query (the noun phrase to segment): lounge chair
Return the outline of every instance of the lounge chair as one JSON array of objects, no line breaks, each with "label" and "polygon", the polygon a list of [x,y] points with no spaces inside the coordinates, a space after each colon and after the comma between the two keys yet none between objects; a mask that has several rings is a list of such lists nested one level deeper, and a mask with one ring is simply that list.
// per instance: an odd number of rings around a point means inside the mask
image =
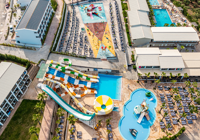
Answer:
[{"label": "lounge chair", "polygon": [[186,121],[182,121],[182,125],[186,125],[187,124]]},{"label": "lounge chair", "polygon": [[192,116],[192,120],[197,120],[197,117],[196,116]]},{"label": "lounge chair", "polygon": [[179,125],[178,124],[177,120],[173,120],[173,124],[175,125]]},{"label": "lounge chair", "polygon": [[169,130],[167,131],[172,131],[174,129],[171,127],[167,129]]},{"label": "lounge chair", "polygon": [[191,120],[193,118],[190,116],[186,116],[187,121],[188,120]]},{"label": "lounge chair", "polygon": [[192,120],[188,120],[188,124],[193,124],[193,121]]},{"label": "lounge chair", "polygon": [[164,122],[160,122],[160,125],[165,125]]},{"label": "lounge chair", "polygon": [[160,126],[161,129],[164,129],[165,127],[165,125]]}]

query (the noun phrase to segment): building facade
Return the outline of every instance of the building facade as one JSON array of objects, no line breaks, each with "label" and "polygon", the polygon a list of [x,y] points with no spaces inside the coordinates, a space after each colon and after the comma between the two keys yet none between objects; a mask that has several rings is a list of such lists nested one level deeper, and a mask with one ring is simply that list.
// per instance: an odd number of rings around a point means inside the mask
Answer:
[{"label": "building facade", "polygon": [[16,104],[19,100],[25,93],[27,90],[31,82],[31,80],[30,80],[26,70],[24,67],[17,65],[13,63],[5,62],[1,62],[0,65],[1,69],[0,70],[0,96],[0,128],[2,127],[6,120],[9,116],[11,112],[14,108]]},{"label": "building facade", "polygon": [[44,38],[47,28],[48,24],[50,21],[53,11],[50,0],[32,0],[28,6],[24,14],[21,19],[16,28],[16,38],[15,38],[17,46],[18,45],[22,45],[36,47],[41,47],[42,45],[42,41]]}]

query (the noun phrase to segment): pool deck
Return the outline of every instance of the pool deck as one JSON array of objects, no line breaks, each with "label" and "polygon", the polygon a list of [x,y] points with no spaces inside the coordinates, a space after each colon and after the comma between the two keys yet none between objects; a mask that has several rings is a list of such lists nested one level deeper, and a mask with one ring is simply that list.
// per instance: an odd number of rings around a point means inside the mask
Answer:
[{"label": "pool deck", "polygon": [[[113,135],[115,140],[122,140],[124,139],[120,134],[118,127],[118,124],[120,119],[123,115],[122,109],[123,110],[124,105],[130,98],[131,93],[136,89],[141,88],[145,88],[153,92],[157,98],[158,100],[156,110],[156,112],[160,110],[161,103],[159,99],[158,94],[159,91],[154,92],[152,87],[155,87],[155,84],[148,83],[146,84],[138,84],[136,81],[130,80],[123,78],[122,81],[122,86],[121,101],[114,100],[114,105],[119,108],[119,112],[113,112],[108,115],[104,116],[96,116],[96,121],[102,119],[102,127],[96,131],[92,129],[80,122],[76,122],[75,126],[76,124],[77,131],[82,131],[83,133],[83,139],[90,139],[95,138],[93,137],[107,139],[107,133],[105,120],[111,117],[112,118],[110,124],[112,125]],[[160,130],[159,120],[162,119],[162,115],[156,113],[156,119],[155,123],[151,126],[149,138],[146,140],[153,140],[158,139],[164,136],[166,136],[166,133],[162,132],[161,128]],[[200,122],[199,116],[197,121],[196,122],[195,120],[193,125],[186,125],[186,131],[183,136],[182,134],[183,139],[187,140],[190,139],[197,140],[200,136],[198,132],[200,128],[200,127],[197,122]],[[79,100],[82,104],[86,103],[90,106],[85,106],[88,110],[94,111],[93,108],[93,102],[95,98],[94,95],[88,95]],[[171,132],[173,135],[177,133],[181,127],[183,127],[179,122],[179,125],[175,126],[174,125],[174,130]],[[178,84],[175,86],[179,86],[182,84]],[[172,84],[168,84],[169,87]],[[128,88],[128,84],[130,88],[129,90]],[[184,86],[183,83],[182,86]]]}]

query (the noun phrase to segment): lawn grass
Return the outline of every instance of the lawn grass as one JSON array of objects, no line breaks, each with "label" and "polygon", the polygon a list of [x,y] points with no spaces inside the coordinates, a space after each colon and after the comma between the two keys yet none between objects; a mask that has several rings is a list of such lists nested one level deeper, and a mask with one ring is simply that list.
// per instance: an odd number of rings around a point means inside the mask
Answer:
[{"label": "lawn grass", "polygon": [[0,137],[0,140],[29,140],[31,136],[29,132],[29,128],[34,125],[34,126],[37,125],[37,122],[33,122],[32,119],[33,114],[37,113],[34,109],[34,107],[38,101],[32,100],[23,100],[21,104],[17,110],[9,123],[3,133]]}]

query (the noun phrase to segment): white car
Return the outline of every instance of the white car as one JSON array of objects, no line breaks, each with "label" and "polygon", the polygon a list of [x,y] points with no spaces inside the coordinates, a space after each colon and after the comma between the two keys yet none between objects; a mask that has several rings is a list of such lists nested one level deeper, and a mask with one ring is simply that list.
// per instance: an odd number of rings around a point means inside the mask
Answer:
[{"label": "white car", "polygon": [[14,25],[10,25],[10,30],[9,28],[10,32],[13,32],[14,31],[13,26]]}]

